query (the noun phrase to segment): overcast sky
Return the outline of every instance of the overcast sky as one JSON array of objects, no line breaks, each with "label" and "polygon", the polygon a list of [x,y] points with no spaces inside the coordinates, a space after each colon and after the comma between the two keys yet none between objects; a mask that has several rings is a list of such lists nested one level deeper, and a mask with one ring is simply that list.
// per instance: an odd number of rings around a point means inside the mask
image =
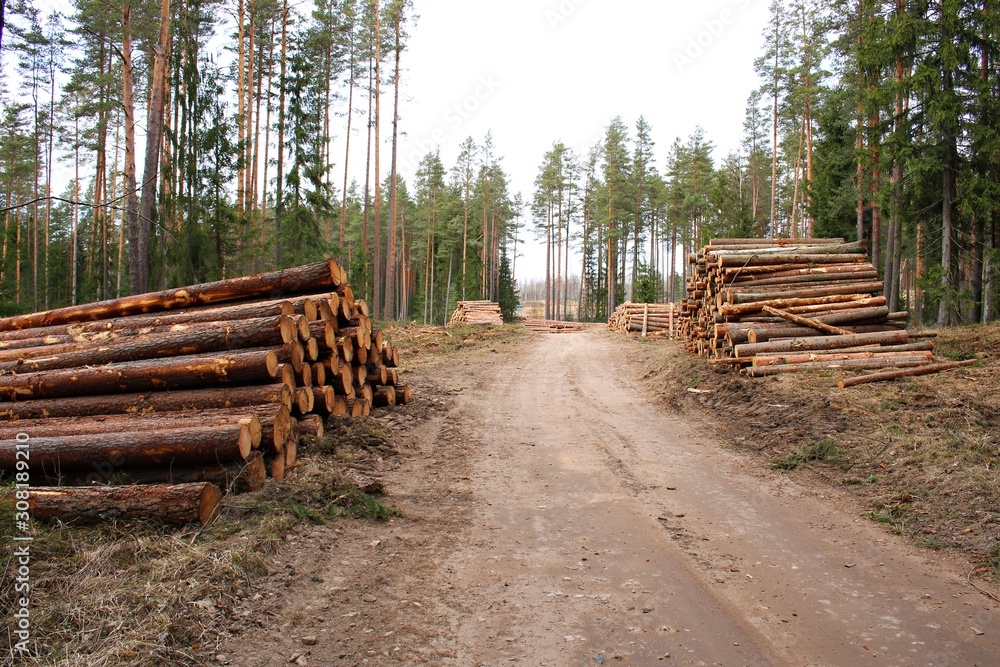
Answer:
[{"label": "overcast sky", "polygon": [[[534,179],[545,152],[559,140],[584,157],[612,119],[619,114],[632,130],[640,114],[652,125],[657,165],[663,171],[668,150],[675,137],[685,138],[700,124],[717,147],[716,160],[739,146],[746,99],[757,83],[752,61],[760,53],[769,0],[438,0],[412,0],[418,19],[409,25],[410,38],[402,62],[400,173],[412,184],[420,157],[439,146],[446,168],[454,166],[459,144],[469,135],[478,143],[492,131],[496,152],[511,179],[511,195],[520,191],[529,202]],[[525,234],[527,245],[519,247],[518,280],[544,277],[544,250]],[[364,178],[364,121],[353,123],[351,178]],[[220,28],[212,42],[221,65],[233,57],[221,49],[229,28]],[[383,123],[383,178],[388,171],[391,123]],[[343,156],[343,129],[334,125],[335,156]],[[388,86],[383,97],[384,118],[391,118],[392,90]],[[34,0],[43,10],[62,9],[62,0]],[[145,138],[142,120],[136,130],[140,151]],[[355,96],[356,110],[364,110],[364,94]],[[342,157],[338,157],[333,172],[342,174]],[[307,0],[296,5],[299,11],[309,12]],[[386,67],[385,81],[391,76],[391,61]]]},{"label": "overcast sky", "polygon": [[[414,0],[418,20],[403,59],[406,97],[401,106],[403,172],[410,181],[421,156],[439,144],[446,167],[453,166],[460,142],[470,135],[479,143],[489,130],[515,191],[530,200],[532,185],[545,152],[559,139],[583,156],[618,114],[631,129],[641,114],[653,127],[658,167],[663,171],[669,146],[677,136],[685,138],[700,124],[715,144],[717,161],[739,145],[746,99],[757,84],[752,62],[762,49],[762,33],[767,21],[768,0],[662,0],[655,2],[639,0]],[[517,264],[518,279],[544,277],[544,251],[528,247]]]}]

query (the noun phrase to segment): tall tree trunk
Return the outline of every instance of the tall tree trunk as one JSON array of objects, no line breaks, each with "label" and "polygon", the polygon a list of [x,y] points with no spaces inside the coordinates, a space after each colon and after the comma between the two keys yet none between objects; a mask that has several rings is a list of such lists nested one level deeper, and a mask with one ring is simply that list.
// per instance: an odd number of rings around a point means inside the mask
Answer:
[{"label": "tall tree trunk", "polygon": [[374,33],[375,69],[375,90],[374,141],[375,145],[374,166],[374,217],[373,224],[374,246],[373,250],[374,260],[373,275],[372,306],[374,312],[380,312],[383,298],[382,289],[381,222],[380,217],[381,205],[380,160],[381,148],[380,131],[381,109],[381,13],[380,0],[375,0],[375,29]]},{"label": "tall tree trunk", "polygon": [[349,73],[349,90],[347,112],[347,125],[345,137],[345,155],[340,228],[339,245],[343,253],[345,242],[347,213],[349,160],[350,153],[351,128],[353,116],[353,101],[355,78],[355,42],[352,34],[351,38]]},{"label": "tall tree trunk", "polygon": [[136,181],[135,129],[135,115],[131,37],[131,0],[126,0],[122,10],[123,41],[121,55],[123,62],[123,107],[125,119],[125,187],[126,191],[125,222],[128,231],[130,282],[130,294],[145,293],[148,274],[148,260],[143,242],[143,231],[140,225]]},{"label": "tall tree trunk", "polygon": [[395,319],[395,283],[396,261],[397,207],[397,154],[399,107],[401,39],[402,5],[395,17],[395,50],[394,83],[393,130],[392,142],[390,200],[390,223],[388,241],[386,272],[386,297],[383,312],[383,320]]},{"label": "tall tree trunk", "polygon": [[284,209],[284,195],[283,191],[284,171],[285,98],[287,83],[286,73],[287,63],[287,32],[289,13],[288,0],[284,0],[281,19],[282,27],[279,84],[278,135],[277,180],[275,210],[275,268],[279,269],[283,267],[281,228]]},{"label": "tall tree trunk", "polygon": [[[166,57],[170,39],[170,0],[161,0],[160,15],[160,29],[157,42],[153,48],[153,68],[147,119],[147,134],[141,198],[139,209],[138,225],[140,229],[138,255],[144,258],[148,257],[148,249],[155,212],[165,109],[166,68],[167,64]],[[138,283],[133,279],[133,293],[143,293],[148,291],[148,265],[146,265]]]}]

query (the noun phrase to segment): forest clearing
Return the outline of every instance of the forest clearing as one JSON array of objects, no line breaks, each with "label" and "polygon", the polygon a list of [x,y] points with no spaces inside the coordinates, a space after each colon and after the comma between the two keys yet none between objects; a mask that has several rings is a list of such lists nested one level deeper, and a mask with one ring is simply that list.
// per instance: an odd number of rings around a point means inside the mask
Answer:
[{"label": "forest clearing", "polygon": [[[332,418],[322,439],[301,451],[297,467],[281,483],[269,480],[258,493],[224,500],[216,523],[165,533],[151,524],[118,521],[94,528],[39,527],[32,548],[36,636],[50,651],[25,664],[177,665],[366,664],[580,664],[598,658],[633,664],[851,664],[873,655],[886,664],[988,664],[998,648],[997,523],[1000,491],[994,478],[998,327],[949,328],[938,341],[942,354],[987,354],[985,365],[950,374],[842,390],[831,387],[832,370],[749,380],[704,362],[674,343],[591,330],[555,336],[531,333],[519,326],[468,327],[394,327],[387,332],[407,360],[407,379],[416,389],[412,403],[365,419]],[[532,377],[532,391],[522,390],[525,371]]]},{"label": "forest clearing", "polygon": [[993,0],[712,0],[702,3],[560,0],[142,0],[0,0],[0,541],[1,665],[66,667],[585,664],[994,666],[1000,653],[1000,367],[1000,15]]}]

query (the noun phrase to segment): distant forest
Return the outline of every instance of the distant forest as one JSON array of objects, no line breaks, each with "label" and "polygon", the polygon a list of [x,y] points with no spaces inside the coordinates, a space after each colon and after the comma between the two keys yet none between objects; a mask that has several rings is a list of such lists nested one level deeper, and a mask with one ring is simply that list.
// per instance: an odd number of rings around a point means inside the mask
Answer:
[{"label": "distant forest", "polygon": [[[498,299],[509,314],[516,303],[514,276],[518,242],[531,231],[546,244],[546,315],[601,320],[623,300],[674,300],[683,296],[687,254],[714,237],[837,235],[865,239],[893,309],[910,308],[919,322],[946,325],[998,319],[998,210],[1000,206],[1000,11],[986,0],[773,0],[756,68],[760,79],[746,106],[743,145],[717,161],[712,140],[702,130],[658,148],[648,122],[611,121],[600,143],[579,153],[557,140],[541,159],[533,193],[524,200],[513,191],[491,136],[465,139],[454,165],[445,165],[436,151],[425,155],[411,183],[398,176],[399,91],[415,9],[409,0],[189,0],[72,0],[68,14],[44,14],[29,0],[2,0],[0,51],[0,314],[35,310],[283,267],[333,255],[347,266],[352,281],[379,317],[445,323],[457,299]],[[365,160],[350,160],[359,141],[368,146]],[[392,145],[388,164],[374,147]],[[707,85],[733,85],[722,73]]]}]

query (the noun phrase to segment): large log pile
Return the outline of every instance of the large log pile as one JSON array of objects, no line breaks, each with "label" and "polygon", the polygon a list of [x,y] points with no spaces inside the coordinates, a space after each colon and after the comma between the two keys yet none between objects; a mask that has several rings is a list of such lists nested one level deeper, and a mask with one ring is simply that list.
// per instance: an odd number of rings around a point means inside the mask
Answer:
[{"label": "large log pile", "polygon": [[583,323],[528,318],[524,320],[524,326],[530,330],[540,333],[570,333],[583,331],[584,327]]},{"label": "large log pile", "polygon": [[481,324],[499,326],[504,324],[501,308],[498,303],[487,301],[459,301],[448,326],[459,324]]},{"label": "large log pile", "polygon": [[365,301],[356,300],[342,268],[333,259],[282,271],[0,319],[0,470],[30,490],[30,503],[37,519],[89,522],[103,516],[158,518],[169,523],[210,520],[224,491],[255,491],[269,475],[279,481],[296,460],[300,434],[322,435],[323,418],[331,414],[366,415],[371,409],[409,401],[410,388],[399,381],[399,353],[372,324]]},{"label": "large log pile", "polygon": [[616,308],[609,318],[608,328],[617,332],[640,335],[644,337],[666,337],[673,338],[679,318],[679,313],[674,303],[665,304],[639,303],[626,302]]},{"label": "large log pile", "polygon": [[740,367],[743,374],[753,377],[822,367],[870,369],[918,367],[933,363],[932,335],[906,331],[908,312],[890,312],[876,268],[868,261],[862,244],[836,239],[716,239],[689,258],[691,277],[687,287],[687,298],[682,301],[679,333],[689,351],[712,358],[712,362]]}]

